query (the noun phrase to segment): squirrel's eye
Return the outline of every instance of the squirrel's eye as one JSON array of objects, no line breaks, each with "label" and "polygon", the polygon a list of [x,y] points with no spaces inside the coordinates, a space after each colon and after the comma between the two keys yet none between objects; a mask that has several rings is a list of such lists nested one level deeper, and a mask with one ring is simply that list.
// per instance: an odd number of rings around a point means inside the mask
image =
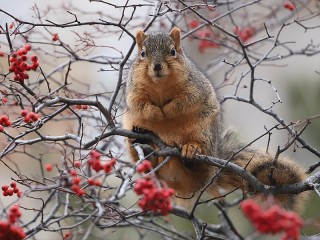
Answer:
[{"label": "squirrel's eye", "polygon": [[172,56],[176,56],[176,52],[175,48],[172,48],[170,52],[170,53]]},{"label": "squirrel's eye", "polygon": [[141,58],[144,58],[146,55],[145,51],[146,50],[142,49],[140,55],[141,53]]}]

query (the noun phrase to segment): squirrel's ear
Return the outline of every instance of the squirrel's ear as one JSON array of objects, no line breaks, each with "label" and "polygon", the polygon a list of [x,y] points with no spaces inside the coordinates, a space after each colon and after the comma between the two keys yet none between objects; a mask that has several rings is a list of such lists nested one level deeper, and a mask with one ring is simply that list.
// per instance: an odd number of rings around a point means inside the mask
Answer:
[{"label": "squirrel's ear", "polygon": [[178,27],[174,27],[171,31],[169,35],[170,35],[173,40],[175,44],[175,48],[178,50],[180,50],[180,43],[181,39],[180,34],[181,32],[179,28]]},{"label": "squirrel's ear", "polygon": [[136,42],[138,46],[139,50],[143,49],[142,48],[143,41],[147,38],[147,35],[141,30],[139,30],[136,34]]}]

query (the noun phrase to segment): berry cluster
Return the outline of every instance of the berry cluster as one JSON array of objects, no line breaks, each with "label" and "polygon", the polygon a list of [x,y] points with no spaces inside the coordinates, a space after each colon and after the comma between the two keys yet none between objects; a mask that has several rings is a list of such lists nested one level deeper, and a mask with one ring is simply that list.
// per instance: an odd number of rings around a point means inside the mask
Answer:
[{"label": "berry cluster", "polygon": [[20,111],[22,112],[20,113],[23,118],[24,116],[24,122],[27,123],[36,122],[39,118],[38,114],[37,114],[33,112],[29,112],[28,114],[28,111],[24,109]]},{"label": "berry cluster", "polygon": [[285,233],[281,240],[295,240],[299,239],[299,230],[303,223],[301,219],[296,213],[283,210],[277,205],[273,205],[272,207],[265,211],[252,199],[249,199],[242,202],[241,208],[244,213],[254,225],[257,230],[261,233],[268,233],[275,234],[281,232]]},{"label": "berry cluster", "polygon": [[158,187],[154,181],[150,178],[143,178],[137,180],[135,186],[134,185],[134,190],[137,195],[143,195],[143,197],[139,200],[138,204],[143,211],[152,211],[156,213],[159,213],[164,216],[169,214],[172,208],[171,201],[170,202],[171,197],[174,193],[174,190],[171,188],[164,188]]},{"label": "berry cluster", "polygon": [[144,173],[150,170],[151,170],[152,166],[150,161],[146,160],[144,160],[136,169],[138,173]]},{"label": "berry cluster", "polygon": [[14,193],[18,195],[16,196],[20,198],[22,195],[22,193],[16,185],[16,182],[13,182],[9,185],[11,186],[4,185],[1,187],[3,192],[3,196],[13,196]]},{"label": "berry cluster", "polygon": [[24,80],[29,78],[29,76],[26,72],[31,70],[35,70],[37,69],[39,65],[37,56],[34,55],[30,58],[32,62],[31,66],[27,64],[28,57],[27,55],[28,53],[31,49],[31,45],[27,44],[22,48],[18,49],[16,52],[12,53],[10,59],[9,57],[10,64],[9,71],[14,73],[15,74],[13,78],[16,81],[20,81],[18,82],[23,83]]},{"label": "berry cluster", "polygon": [[97,172],[101,171],[99,170],[104,170],[106,174],[107,173],[110,173],[112,169],[116,162],[117,161],[113,158],[104,164],[102,163],[100,157],[101,159],[101,154],[97,151],[96,150],[92,150],[90,153],[90,158],[88,161],[89,166],[94,170]]},{"label": "berry cluster", "polygon": [[100,180],[91,178],[88,178],[87,180],[87,184],[93,186],[101,186],[101,184]]},{"label": "berry cluster", "polygon": [[[199,45],[198,48],[200,53],[204,53],[205,49],[210,48],[219,48],[220,46],[220,44],[214,42],[209,40],[204,39],[202,40],[201,40]],[[213,32],[211,30],[207,29],[205,30],[198,30],[196,33],[197,36],[203,38],[211,38],[219,40],[217,36],[213,36]],[[196,20],[194,20],[190,22],[189,25],[191,28],[195,28],[199,26],[200,22]]]},{"label": "berry cluster", "polygon": [[0,132],[3,132],[5,126],[6,127],[7,127],[12,125],[11,121],[10,121],[8,116],[7,115],[4,115],[0,116]]},{"label": "berry cluster", "polygon": [[[81,197],[85,194],[85,190],[82,188],[81,187],[81,177],[79,176],[78,175],[76,170],[70,170],[69,173],[72,177],[72,182],[71,189],[77,196]],[[88,185],[93,186],[101,186],[101,184],[100,180],[91,178],[89,178],[86,180]]]},{"label": "berry cluster", "polygon": [[253,27],[247,27],[243,28],[235,27],[233,31],[241,40],[244,43],[246,43],[253,37],[255,30]]},{"label": "berry cluster", "polygon": [[21,216],[21,211],[19,210],[19,206],[15,205],[11,207],[9,211],[9,220],[7,221],[0,221],[0,239],[7,240],[5,239],[16,240],[21,240],[25,238],[27,236],[26,235],[23,230],[24,229],[14,226],[14,225]]},{"label": "berry cluster", "polygon": [[84,194],[85,196],[85,190],[80,186],[81,182],[81,178],[78,176],[77,176],[76,172],[74,173],[73,171],[72,176],[73,176],[71,190],[74,191],[77,196],[82,197]]}]

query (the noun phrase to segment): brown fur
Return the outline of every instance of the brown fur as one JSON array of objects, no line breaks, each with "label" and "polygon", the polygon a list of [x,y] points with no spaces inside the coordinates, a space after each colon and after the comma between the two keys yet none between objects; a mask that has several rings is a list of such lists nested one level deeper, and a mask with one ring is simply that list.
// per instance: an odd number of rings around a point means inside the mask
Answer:
[{"label": "brown fur", "polygon": [[[193,64],[184,54],[180,42],[180,30],[176,27],[168,34],[158,33],[147,35],[140,30],[136,35],[136,40],[138,48],[138,56],[132,66],[129,75],[126,88],[126,99],[127,109],[125,113],[123,122],[124,128],[131,130],[135,127],[146,129],[155,133],[168,145],[174,147],[182,147],[182,157],[189,160],[195,154],[201,154],[228,159],[234,151],[239,149],[241,145],[230,132],[222,137],[222,123],[220,105],[215,92],[209,81]],[[158,177],[164,180],[168,185],[176,190],[176,196],[187,198],[194,196],[217,173],[218,169],[206,164],[193,164],[176,157],[172,159],[157,172]],[[266,184],[287,184],[301,181],[305,176],[300,167],[290,161],[282,159],[278,161],[278,169],[272,166],[273,159],[270,155],[261,153],[255,150],[245,150],[237,155],[232,161],[250,171],[262,182]],[[215,196],[219,195],[218,187],[229,189],[239,187],[246,191],[250,191],[250,186],[243,182],[241,178],[233,173],[223,171],[208,191]],[[298,209],[299,204],[296,196],[280,195],[276,197],[287,207]],[[138,157],[131,145],[131,141],[128,141],[131,155],[136,162]],[[271,183],[268,177],[272,169],[275,181]],[[154,166],[158,165],[164,159],[160,157],[155,160]]]}]

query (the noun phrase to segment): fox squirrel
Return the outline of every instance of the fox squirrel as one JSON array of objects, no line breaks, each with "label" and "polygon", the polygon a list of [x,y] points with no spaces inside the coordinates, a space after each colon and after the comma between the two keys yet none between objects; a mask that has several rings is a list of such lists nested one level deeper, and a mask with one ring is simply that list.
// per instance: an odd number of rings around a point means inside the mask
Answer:
[{"label": "fox squirrel", "polygon": [[[164,180],[168,186],[174,188],[176,192],[177,200],[191,198],[197,194],[210,180],[220,170],[205,163],[192,163],[193,154],[199,154],[228,159],[244,145],[237,139],[236,134],[232,131],[223,132],[221,107],[214,89],[211,83],[207,78],[185,55],[181,46],[180,29],[175,26],[170,33],[154,33],[147,35],[142,31],[138,31],[136,35],[136,41],[138,48],[138,56],[131,67],[126,85],[126,104],[127,108],[124,114],[123,125],[127,130],[145,129],[156,134],[169,146],[182,148],[182,158],[174,157],[155,173],[159,178]],[[270,155],[248,147],[235,156],[231,161],[244,168],[262,182],[267,185],[276,185],[297,183],[306,177],[303,170],[296,164],[289,160],[280,158],[276,160]],[[223,170],[207,190],[211,194],[216,197],[220,195],[219,188],[230,190],[237,188],[242,189],[246,192],[250,191],[250,186],[234,173]],[[307,193],[302,193],[298,196],[294,194],[275,195],[275,199],[281,202],[284,207],[299,210]],[[132,142],[127,138],[131,155],[134,161],[138,161],[138,155],[132,147]],[[165,158],[159,157],[152,160],[154,167],[161,163]]]}]

